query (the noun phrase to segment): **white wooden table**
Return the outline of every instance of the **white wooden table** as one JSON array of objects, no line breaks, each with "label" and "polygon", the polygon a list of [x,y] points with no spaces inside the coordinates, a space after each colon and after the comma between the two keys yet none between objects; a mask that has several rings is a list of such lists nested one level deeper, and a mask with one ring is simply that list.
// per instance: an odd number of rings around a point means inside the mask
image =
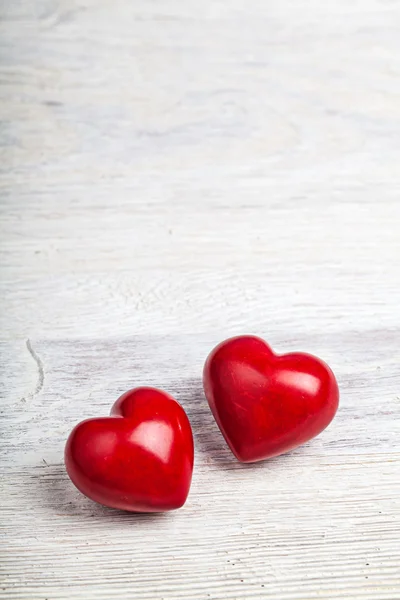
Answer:
[{"label": "white wooden table", "polygon": [[[218,0],[3,0],[1,7],[1,188],[1,414],[2,442],[0,518],[2,529],[0,598],[26,600],[194,600],[213,599],[336,600],[400,600],[400,1]],[[291,454],[254,466],[239,466],[224,444],[201,392],[201,368],[208,352],[218,340],[237,333],[256,333],[266,338],[277,351],[304,350],[325,358],[336,372],[341,390],[341,408],[333,424],[317,439]],[[127,514],[103,508],[80,496],[67,478],[63,464],[63,446],[70,429],[84,417],[106,415],[120,392],[139,384],[156,385],[174,394],[188,412],[195,434],[196,460],[192,489],[186,506],[175,513],[155,516]]]}]

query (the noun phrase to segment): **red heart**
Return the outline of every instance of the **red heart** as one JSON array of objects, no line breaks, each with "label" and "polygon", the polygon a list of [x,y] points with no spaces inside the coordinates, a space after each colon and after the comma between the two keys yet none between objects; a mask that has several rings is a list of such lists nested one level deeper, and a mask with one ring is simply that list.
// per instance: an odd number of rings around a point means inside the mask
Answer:
[{"label": "red heart", "polygon": [[65,451],[65,463],[68,474],[75,486],[85,495],[95,501],[110,507],[135,512],[157,512],[177,509],[185,503],[191,483],[194,455],[192,430],[188,419],[182,407],[170,396],[164,392],[153,388],[142,387],[128,391],[117,400],[111,411],[111,417],[89,419],[78,424],[69,435]]},{"label": "red heart", "polygon": [[234,455],[242,462],[255,462],[287,452],[316,436],[331,422],[338,408],[339,394],[337,383],[331,369],[317,357],[302,353],[276,355],[262,339],[254,336],[243,336],[225,340],[215,348],[208,357],[204,369],[204,389],[208,402],[219,427]]}]

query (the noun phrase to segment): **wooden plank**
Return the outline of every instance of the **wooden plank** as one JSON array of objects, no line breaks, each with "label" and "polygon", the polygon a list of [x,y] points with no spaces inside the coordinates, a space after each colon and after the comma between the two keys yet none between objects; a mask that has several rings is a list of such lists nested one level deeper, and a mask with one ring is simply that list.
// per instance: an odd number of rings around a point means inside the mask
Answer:
[{"label": "wooden plank", "polygon": [[[400,423],[399,412],[397,331],[391,335],[376,333],[337,337],[333,342],[322,336],[275,341],[279,351],[295,348],[316,351],[335,367],[342,392],[341,408],[334,422],[320,437],[290,454],[256,465],[240,465],[229,452],[213,420],[202,392],[201,371],[205,356],[221,336],[158,336],[109,340],[35,341],[28,347],[3,345],[7,373],[25,370],[20,357],[25,355],[37,377],[31,392],[17,399],[10,381],[5,406],[3,441],[3,497],[1,509],[6,552],[4,557],[6,597],[25,598],[242,598],[397,598],[399,593]],[[101,507],[83,497],[70,483],[62,463],[63,447],[69,431],[82,418],[107,414],[116,397],[127,388],[142,384],[157,385],[172,393],[186,408],[195,436],[196,462],[192,489],[185,508],[170,514],[155,516],[133,515]]]}]

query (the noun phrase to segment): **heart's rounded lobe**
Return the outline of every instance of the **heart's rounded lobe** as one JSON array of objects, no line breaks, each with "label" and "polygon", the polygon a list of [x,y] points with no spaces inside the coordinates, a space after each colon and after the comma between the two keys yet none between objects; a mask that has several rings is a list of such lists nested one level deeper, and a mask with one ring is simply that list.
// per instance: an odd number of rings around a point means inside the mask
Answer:
[{"label": "heart's rounded lobe", "polygon": [[171,396],[160,390],[142,387],[131,390],[119,398],[112,408],[110,417],[90,419],[79,423],[70,434],[65,448],[65,462],[68,474],[75,486],[85,495],[93,500],[109,507],[136,512],[158,512],[176,509],[184,504],[189,492],[193,470],[194,452],[192,430],[184,409]]},{"label": "heart's rounded lobe", "polygon": [[263,339],[253,336],[240,336],[223,341],[209,355],[205,364],[203,378],[205,394],[215,419],[232,452],[242,462],[257,462],[289,451],[318,435],[332,420],[338,408],[339,392],[335,377],[329,366],[316,357],[302,353],[276,355]]}]

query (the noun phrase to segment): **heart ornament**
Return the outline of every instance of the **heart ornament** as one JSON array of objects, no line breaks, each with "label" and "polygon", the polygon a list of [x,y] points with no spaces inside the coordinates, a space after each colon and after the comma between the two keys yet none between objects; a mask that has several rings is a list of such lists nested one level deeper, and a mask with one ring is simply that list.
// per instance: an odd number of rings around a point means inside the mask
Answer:
[{"label": "heart ornament", "polygon": [[264,340],[254,336],[240,336],[223,341],[209,355],[205,364],[203,378],[205,394],[215,419],[225,439],[233,453],[241,462],[256,462],[288,452],[318,435],[327,427],[334,417],[338,407],[339,391],[335,376],[327,364],[313,356],[305,353],[275,354]]},{"label": "heart ornament", "polygon": [[74,484],[84,495],[97,502],[110,507],[135,512],[158,512],[176,509],[184,504],[189,492],[193,470],[194,452],[192,430],[185,412],[176,400],[163,391],[154,388],[142,387],[128,391],[117,400],[112,409],[110,417],[89,419],[77,424],[68,438],[65,450],[65,463],[68,474]]}]

